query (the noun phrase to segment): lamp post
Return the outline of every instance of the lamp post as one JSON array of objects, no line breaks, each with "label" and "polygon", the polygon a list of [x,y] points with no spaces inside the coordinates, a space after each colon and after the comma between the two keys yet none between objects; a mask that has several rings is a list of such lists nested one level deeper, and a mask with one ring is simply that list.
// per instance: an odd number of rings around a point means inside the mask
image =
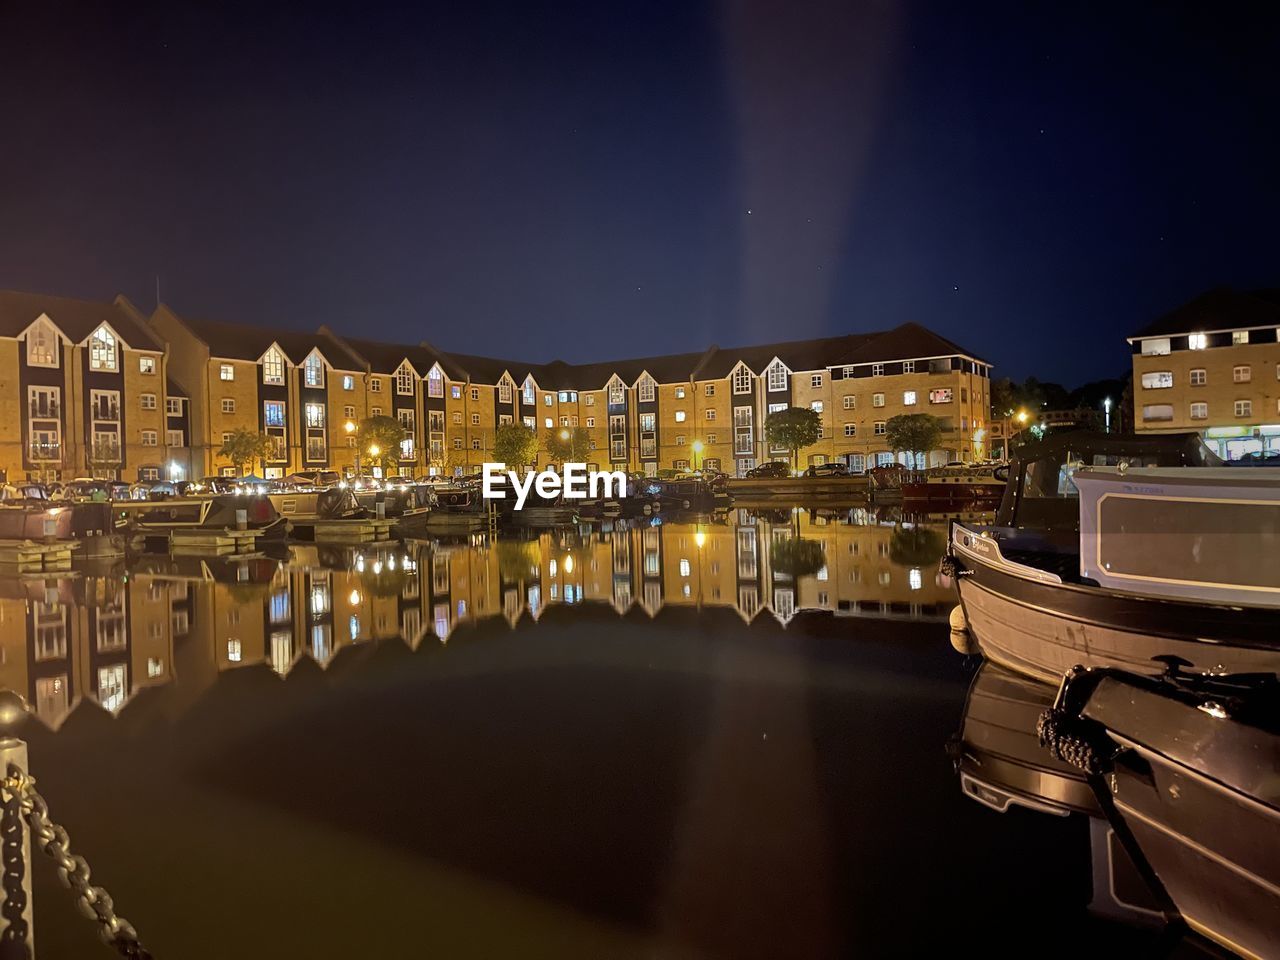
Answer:
[{"label": "lamp post", "polygon": [[1110,434],[1111,413],[1112,402],[1110,397],[1106,397],[1104,400],[1105,424],[1105,432]]},{"label": "lamp post", "polygon": [[693,453],[693,468],[696,473],[700,468],[699,461],[704,448],[701,440],[695,440],[693,443],[691,448]]}]

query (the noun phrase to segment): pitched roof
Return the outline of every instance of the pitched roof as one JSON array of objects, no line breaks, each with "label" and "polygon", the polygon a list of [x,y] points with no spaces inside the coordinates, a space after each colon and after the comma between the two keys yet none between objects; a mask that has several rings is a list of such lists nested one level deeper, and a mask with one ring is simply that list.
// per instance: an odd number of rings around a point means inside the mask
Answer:
[{"label": "pitched roof", "polygon": [[435,363],[440,362],[444,366],[441,356],[433,349],[426,345],[418,344],[414,345],[398,344],[345,336],[336,333],[323,326],[320,331],[340,348],[360,361],[359,368],[367,368],[373,373],[393,374],[407,358],[420,377],[425,376]]},{"label": "pitched roof", "polygon": [[1155,320],[1131,335],[1130,339],[1254,327],[1280,326],[1280,291],[1266,290],[1240,292],[1227,287],[1218,287],[1204,293]]},{"label": "pitched roof", "polygon": [[340,369],[358,370],[363,366],[359,359],[335,340],[320,332],[306,332],[248,324],[192,318],[185,315],[179,315],[182,322],[209,347],[211,357],[257,361],[274,342],[282,349],[288,360],[295,364],[301,364],[314,349],[318,349],[331,364]]},{"label": "pitched roof", "polygon": [[139,322],[137,312],[125,297],[119,295],[110,303],[15,291],[0,291],[0,336],[16,337],[43,313],[73,342],[81,343],[105,321],[131,348],[163,351],[164,345],[146,325]]}]

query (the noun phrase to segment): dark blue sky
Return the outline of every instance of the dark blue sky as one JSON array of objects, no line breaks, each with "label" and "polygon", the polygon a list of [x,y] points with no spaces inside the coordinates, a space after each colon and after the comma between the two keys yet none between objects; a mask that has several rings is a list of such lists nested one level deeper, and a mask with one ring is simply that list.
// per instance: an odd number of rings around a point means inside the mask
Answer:
[{"label": "dark blue sky", "polygon": [[823,3],[466,3],[439,6],[307,5],[291,13],[259,5],[27,4],[5,10],[6,55],[0,59],[0,286],[103,298],[122,292],[150,310],[158,272],[165,301],[193,315],[431,341],[449,350],[584,360],[888,327],[910,319],[932,327],[998,364],[998,373],[1077,382],[1126,370],[1125,334],[1209,285],[1280,286],[1280,133],[1280,17],[1232,5]]}]

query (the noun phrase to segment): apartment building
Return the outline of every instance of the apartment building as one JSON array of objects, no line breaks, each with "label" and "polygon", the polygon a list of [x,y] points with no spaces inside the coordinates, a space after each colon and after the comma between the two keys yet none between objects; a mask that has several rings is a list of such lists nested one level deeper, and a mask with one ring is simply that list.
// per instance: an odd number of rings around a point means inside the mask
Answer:
[{"label": "apartment building", "polygon": [[167,354],[164,342],[153,333],[144,316],[123,296],[106,303],[0,290],[0,469],[5,479],[32,478],[62,480],[86,476],[123,479],[162,479],[171,460],[166,438]]},{"label": "apartment building", "polygon": [[1212,449],[1227,460],[1255,454],[1280,453],[1280,291],[1239,292],[1220,287],[1206,293],[1151,323],[1127,339],[1132,351],[1134,411],[1137,432],[1199,432]]}]

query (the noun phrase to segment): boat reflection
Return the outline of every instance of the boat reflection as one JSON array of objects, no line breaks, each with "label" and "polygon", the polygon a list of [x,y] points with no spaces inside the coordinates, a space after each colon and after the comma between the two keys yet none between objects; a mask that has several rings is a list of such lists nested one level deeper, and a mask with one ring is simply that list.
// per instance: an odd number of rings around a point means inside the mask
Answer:
[{"label": "boat reflection", "polygon": [[417,541],[373,548],[293,544],[282,558],[144,555],[127,562],[87,566],[64,578],[0,577],[0,687],[21,692],[40,721],[56,729],[84,702],[115,714],[144,689],[176,682],[198,692],[226,671],[263,664],[285,677],[304,656],[325,667],[345,646],[400,638],[416,651],[423,643],[447,644],[459,629],[501,616],[514,629],[539,620],[550,607],[590,605],[628,616],[635,608],[654,619],[673,609],[733,610],[745,623],[767,613],[785,626],[799,611],[824,611],[832,616],[941,621],[951,607],[949,591],[936,574],[947,536],[943,524],[861,509],[830,511],[796,509],[758,513],[741,509],[705,522],[620,521],[543,532],[528,539]]}]

